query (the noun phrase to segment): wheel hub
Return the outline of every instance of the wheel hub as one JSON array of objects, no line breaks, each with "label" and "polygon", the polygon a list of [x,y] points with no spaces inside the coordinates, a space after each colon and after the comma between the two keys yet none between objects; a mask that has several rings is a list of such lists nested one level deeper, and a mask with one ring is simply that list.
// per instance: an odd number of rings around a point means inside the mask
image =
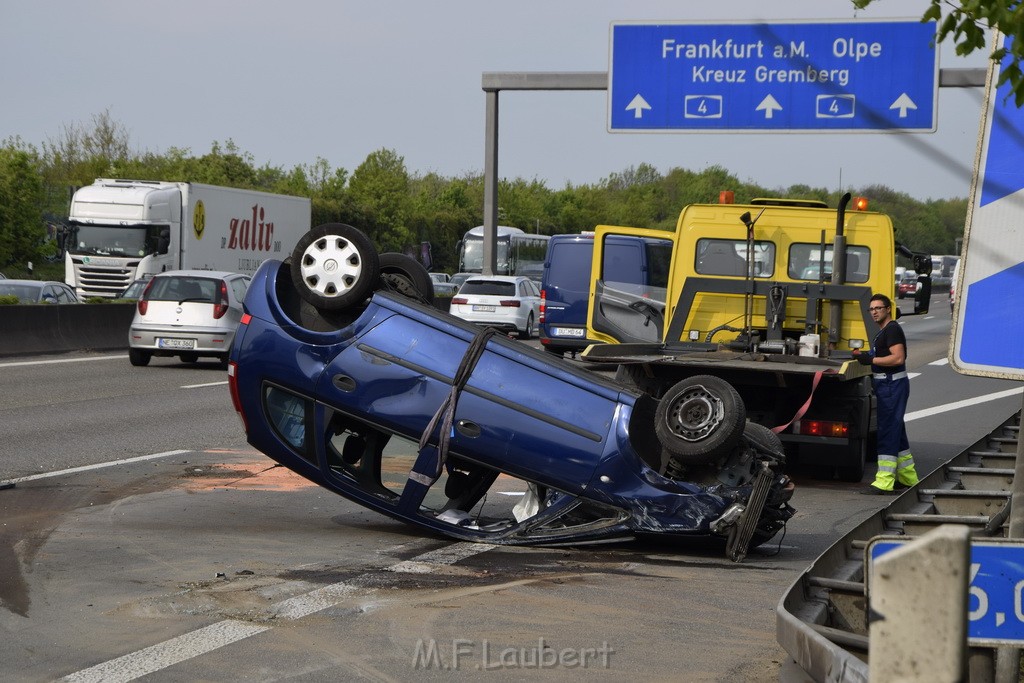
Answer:
[{"label": "wheel hub", "polygon": [[705,438],[722,424],[724,417],[724,406],[721,400],[709,392],[702,385],[697,385],[678,398],[670,413],[670,428],[681,438],[687,441],[697,442]]},{"label": "wheel hub", "polygon": [[340,238],[325,238],[311,243],[304,253],[301,264],[302,277],[310,288],[323,296],[335,297],[346,293],[358,278],[362,269],[362,262],[357,248],[348,241]]}]

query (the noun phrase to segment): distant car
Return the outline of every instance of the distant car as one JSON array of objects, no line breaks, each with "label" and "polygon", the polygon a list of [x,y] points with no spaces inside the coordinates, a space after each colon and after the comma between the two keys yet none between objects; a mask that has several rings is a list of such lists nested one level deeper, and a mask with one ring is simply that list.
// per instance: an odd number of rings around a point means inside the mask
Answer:
[{"label": "distant car", "polygon": [[235,331],[243,314],[242,302],[250,281],[248,276],[236,273],[196,270],[162,272],[150,279],[136,304],[136,312],[130,327],[129,338],[129,361],[134,366],[147,366],[152,356],[178,356],[183,362],[192,363],[203,357],[215,357],[225,368]]},{"label": "distant car", "polygon": [[449,278],[449,283],[454,285],[457,289],[469,278],[480,274],[476,273],[456,273]]},{"label": "distant car", "polygon": [[451,277],[447,273],[439,272],[430,272],[429,275],[431,280],[436,283],[447,283]]},{"label": "distant car", "polygon": [[464,320],[508,332],[516,332],[520,339],[531,339],[535,334],[540,316],[540,293],[536,285],[530,278],[523,276],[489,276],[475,275],[464,282],[451,302],[450,313]]},{"label": "distant car", "polygon": [[[501,544],[583,544],[651,536],[718,540],[735,561],[780,532],[792,515],[793,482],[782,472],[785,458],[778,435],[746,420],[744,407],[722,393],[721,379],[707,376],[688,379],[691,398],[683,414],[660,410],[655,399],[519,342],[510,340],[381,286],[377,253],[369,239],[350,225],[318,225],[299,241],[288,264],[270,258],[257,270],[245,301],[246,314],[234,338],[228,372],[229,392],[251,445],[300,475],[356,503],[427,531],[462,540]],[[661,420],[682,421],[692,428],[686,447],[667,461],[655,431]],[[345,268],[321,260],[316,244],[325,240],[345,248]],[[328,509],[310,513],[324,519],[334,514]]]},{"label": "distant car", "polygon": [[902,275],[897,286],[897,298],[902,299],[909,295],[912,297],[916,294],[920,286],[918,279],[918,275],[916,271],[907,270]]},{"label": "distant car", "polygon": [[448,282],[435,282],[433,284],[433,290],[436,297],[447,298],[454,297],[458,290],[458,287]]},{"label": "distant car", "polygon": [[13,295],[18,297],[20,303],[27,304],[76,304],[80,302],[74,290],[62,282],[13,279],[4,278],[0,285],[0,295]]},{"label": "distant car", "polygon": [[950,283],[949,296],[951,312],[952,313],[955,307],[956,299],[956,291],[959,274],[961,260],[958,260],[953,270]]},{"label": "distant car", "polygon": [[116,299],[138,299],[141,295],[152,276],[142,278],[136,279],[123,290],[114,297]]}]

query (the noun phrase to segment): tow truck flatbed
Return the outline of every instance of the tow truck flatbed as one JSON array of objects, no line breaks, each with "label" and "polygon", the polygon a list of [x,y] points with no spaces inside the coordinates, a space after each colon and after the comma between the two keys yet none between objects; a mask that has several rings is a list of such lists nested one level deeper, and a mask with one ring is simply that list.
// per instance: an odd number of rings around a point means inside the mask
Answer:
[{"label": "tow truck flatbed", "polygon": [[588,347],[580,357],[587,362],[627,365],[632,364],[653,364],[697,369],[701,367],[771,373],[781,372],[812,376],[819,373],[838,381],[847,381],[867,376],[870,372],[870,366],[861,365],[853,359],[822,358],[785,354],[736,351],[719,347],[703,350],[693,347],[706,347],[710,345],[696,343],[689,348],[683,344],[634,343],[596,344]]}]

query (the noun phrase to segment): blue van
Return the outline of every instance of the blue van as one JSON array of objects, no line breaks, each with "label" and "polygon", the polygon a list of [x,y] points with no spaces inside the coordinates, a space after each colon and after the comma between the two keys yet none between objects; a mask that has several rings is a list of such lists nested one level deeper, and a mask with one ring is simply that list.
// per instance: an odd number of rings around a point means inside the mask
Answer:
[{"label": "blue van", "polygon": [[[545,350],[558,355],[568,353],[574,355],[596,341],[587,337],[587,320],[590,280],[594,247],[594,233],[554,235],[549,242],[543,269],[541,288],[540,340]],[[645,294],[664,302],[672,248],[672,241],[624,236],[611,236],[605,250],[604,280],[639,286],[644,289]]]}]

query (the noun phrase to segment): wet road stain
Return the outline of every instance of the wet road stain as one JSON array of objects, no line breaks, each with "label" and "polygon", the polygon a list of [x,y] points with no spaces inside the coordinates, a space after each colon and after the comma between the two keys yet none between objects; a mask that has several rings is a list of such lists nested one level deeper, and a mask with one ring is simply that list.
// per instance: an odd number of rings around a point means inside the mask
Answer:
[{"label": "wet road stain", "polygon": [[99,471],[86,477],[30,481],[0,491],[0,592],[0,607],[22,617],[28,617],[31,604],[30,586],[27,577],[32,573],[34,559],[53,531],[58,528],[67,514],[79,509],[106,505],[137,495],[179,488],[192,492],[222,488],[269,491],[293,491],[317,486],[311,482],[265,458],[255,458],[250,462],[223,464],[169,462],[155,471],[147,469],[137,476],[125,477],[123,473]]}]

